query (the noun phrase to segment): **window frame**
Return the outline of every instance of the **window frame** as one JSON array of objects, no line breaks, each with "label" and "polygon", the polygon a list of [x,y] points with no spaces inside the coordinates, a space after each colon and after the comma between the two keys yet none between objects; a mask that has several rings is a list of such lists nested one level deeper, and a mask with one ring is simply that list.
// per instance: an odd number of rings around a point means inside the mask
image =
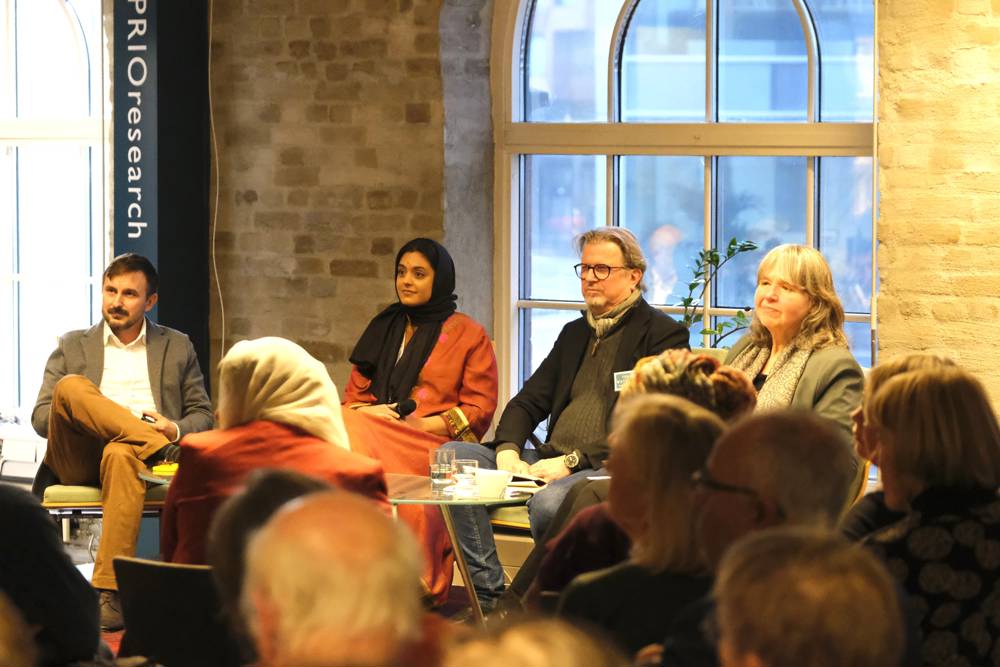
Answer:
[{"label": "window frame", "polygon": [[[578,294],[572,301],[547,301],[519,298],[522,216],[520,191],[522,156],[534,154],[596,155],[606,157],[606,218],[612,225],[618,225],[617,159],[623,155],[703,156],[705,172],[704,247],[712,247],[714,179],[711,158],[718,156],[790,156],[807,158],[806,243],[814,247],[817,236],[817,157],[872,157],[871,257],[872,261],[871,306],[868,314],[847,313],[847,322],[867,322],[872,333],[872,358],[874,364],[877,311],[877,112],[874,94],[872,122],[818,122],[821,56],[815,27],[805,0],[792,0],[806,41],[807,67],[807,122],[755,123],[715,122],[716,0],[706,0],[706,120],[702,123],[625,123],[618,121],[621,53],[630,20],[640,0],[624,0],[610,42],[608,58],[608,122],[591,123],[545,123],[524,121],[523,77],[532,0],[497,0],[494,5],[491,56],[492,117],[494,134],[494,236],[495,240],[494,285],[494,327],[499,364],[501,398],[508,398],[517,390],[524,346],[521,341],[520,310],[531,308],[565,310],[583,307]],[[734,315],[735,309],[707,307],[702,314],[706,324],[716,315]],[[671,315],[684,311],[676,306],[656,306]],[[878,63],[877,42],[873,44],[873,70]]]},{"label": "window frame", "polygon": [[[16,72],[16,0],[0,0],[4,45],[0,65],[0,98],[5,107],[0,115],[0,159],[17,161],[16,152],[22,148],[52,143],[91,150],[91,196],[89,213],[91,245],[83,250],[90,265],[90,276],[76,284],[91,288],[90,325],[99,320],[101,273],[112,246],[111,198],[111,71],[110,40],[107,35],[113,0],[93,0],[100,5],[102,39],[100,44],[88,45],[87,64],[89,76],[99,76],[101,80],[92,82],[92,102],[89,116],[71,115],[42,118],[16,116],[16,91],[19,84]],[[14,405],[0,405],[0,412],[13,407],[24,424],[36,397],[22,395],[23,375],[20,340],[31,333],[29,324],[23,321],[19,286],[29,275],[37,279],[44,269],[24,270],[15,250],[15,266],[0,268],[0,288],[13,290],[13,316],[7,325],[11,328],[13,350],[0,350],[2,354],[12,354],[12,376],[9,380]],[[17,212],[17,182],[0,183],[0,191],[7,193],[14,211],[13,230],[15,238],[22,223]],[[74,6],[60,1],[70,21],[78,21]],[[44,280],[52,282],[53,294],[65,284],[47,276]],[[40,306],[51,308],[51,303]]]}]

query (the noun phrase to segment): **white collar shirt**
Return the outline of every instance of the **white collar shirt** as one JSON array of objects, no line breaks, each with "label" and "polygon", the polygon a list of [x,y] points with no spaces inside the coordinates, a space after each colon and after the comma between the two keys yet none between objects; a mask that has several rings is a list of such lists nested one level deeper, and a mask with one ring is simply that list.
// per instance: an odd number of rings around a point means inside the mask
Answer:
[{"label": "white collar shirt", "polygon": [[100,390],[103,395],[129,410],[138,418],[146,411],[156,412],[156,405],[152,394],[147,361],[146,330],[146,322],[144,321],[139,336],[129,344],[123,344],[111,330],[105,321],[103,330],[104,350],[104,359]]}]

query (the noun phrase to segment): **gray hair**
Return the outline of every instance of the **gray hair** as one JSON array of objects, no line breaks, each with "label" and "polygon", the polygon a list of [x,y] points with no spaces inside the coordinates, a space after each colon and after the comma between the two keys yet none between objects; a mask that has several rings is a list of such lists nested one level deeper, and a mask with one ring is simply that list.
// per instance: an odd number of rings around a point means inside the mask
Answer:
[{"label": "gray hair", "polygon": [[[578,254],[582,254],[584,248],[587,244],[609,242],[618,246],[622,253],[625,267],[640,270],[644,275],[648,266],[637,238],[632,232],[625,228],[612,226],[605,226],[586,231],[578,235],[574,240]],[[647,288],[643,277],[639,283],[638,288],[644,293]]]},{"label": "gray hair", "polygon": [[749,482],[754,489],[775,501],[789,524],[827,526],[835,524],[851,498],[857,463],[850,444],[839,430],[828,420],[804,410],[783,410],[750,416],[720,438],[743,440],[745,452],[744,461]]},{"label": "gray hair", "polygon": [[[368,499],[338,491],[313,495],[291,504],[249,540],[247,562],[241,604],[251,634],[259,639],[260,627],[254,595],[264,595],[276,609],[278,639],[287,655],[301,655],[306,645],[317,637],[328,636],[340,643],[377,634],[391,647],[419,636],[422,612],[420,578],[423,561],[415,541],[403,523],[393,522]],[[317,522],[323,518],[342,520],[304,530],[300,524],[315,515]],[[302,510],[294,529],[280,520]]]}]

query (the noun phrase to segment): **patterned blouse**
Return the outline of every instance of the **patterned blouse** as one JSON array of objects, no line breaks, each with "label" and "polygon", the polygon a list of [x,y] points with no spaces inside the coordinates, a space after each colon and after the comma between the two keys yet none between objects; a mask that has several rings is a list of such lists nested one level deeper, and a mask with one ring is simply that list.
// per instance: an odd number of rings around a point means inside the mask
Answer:
[{"label": "patterned blouse", "polygon": [[922,635],[922,664],[929,667],[978,667],[986,665],[1000,665],[1000,498],[993,490],[967,490],[951,488],[930,488],[913,498],[911,513],[901,520],[868,536],[864,541],[887,565],[889,570],[908,594],[910,604],[919,616]]}]

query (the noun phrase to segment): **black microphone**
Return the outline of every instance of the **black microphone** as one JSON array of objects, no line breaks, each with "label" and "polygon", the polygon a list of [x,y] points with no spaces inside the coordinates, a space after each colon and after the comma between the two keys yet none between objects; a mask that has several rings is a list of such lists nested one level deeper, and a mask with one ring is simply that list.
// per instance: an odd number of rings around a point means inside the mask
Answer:
[{"label": "black microphone", "polygon": [[407,398],[398,402],[393,410],[398,414],[401,420],[413,412],[414,412],[417,406],[416,402],[412,399]]}]

